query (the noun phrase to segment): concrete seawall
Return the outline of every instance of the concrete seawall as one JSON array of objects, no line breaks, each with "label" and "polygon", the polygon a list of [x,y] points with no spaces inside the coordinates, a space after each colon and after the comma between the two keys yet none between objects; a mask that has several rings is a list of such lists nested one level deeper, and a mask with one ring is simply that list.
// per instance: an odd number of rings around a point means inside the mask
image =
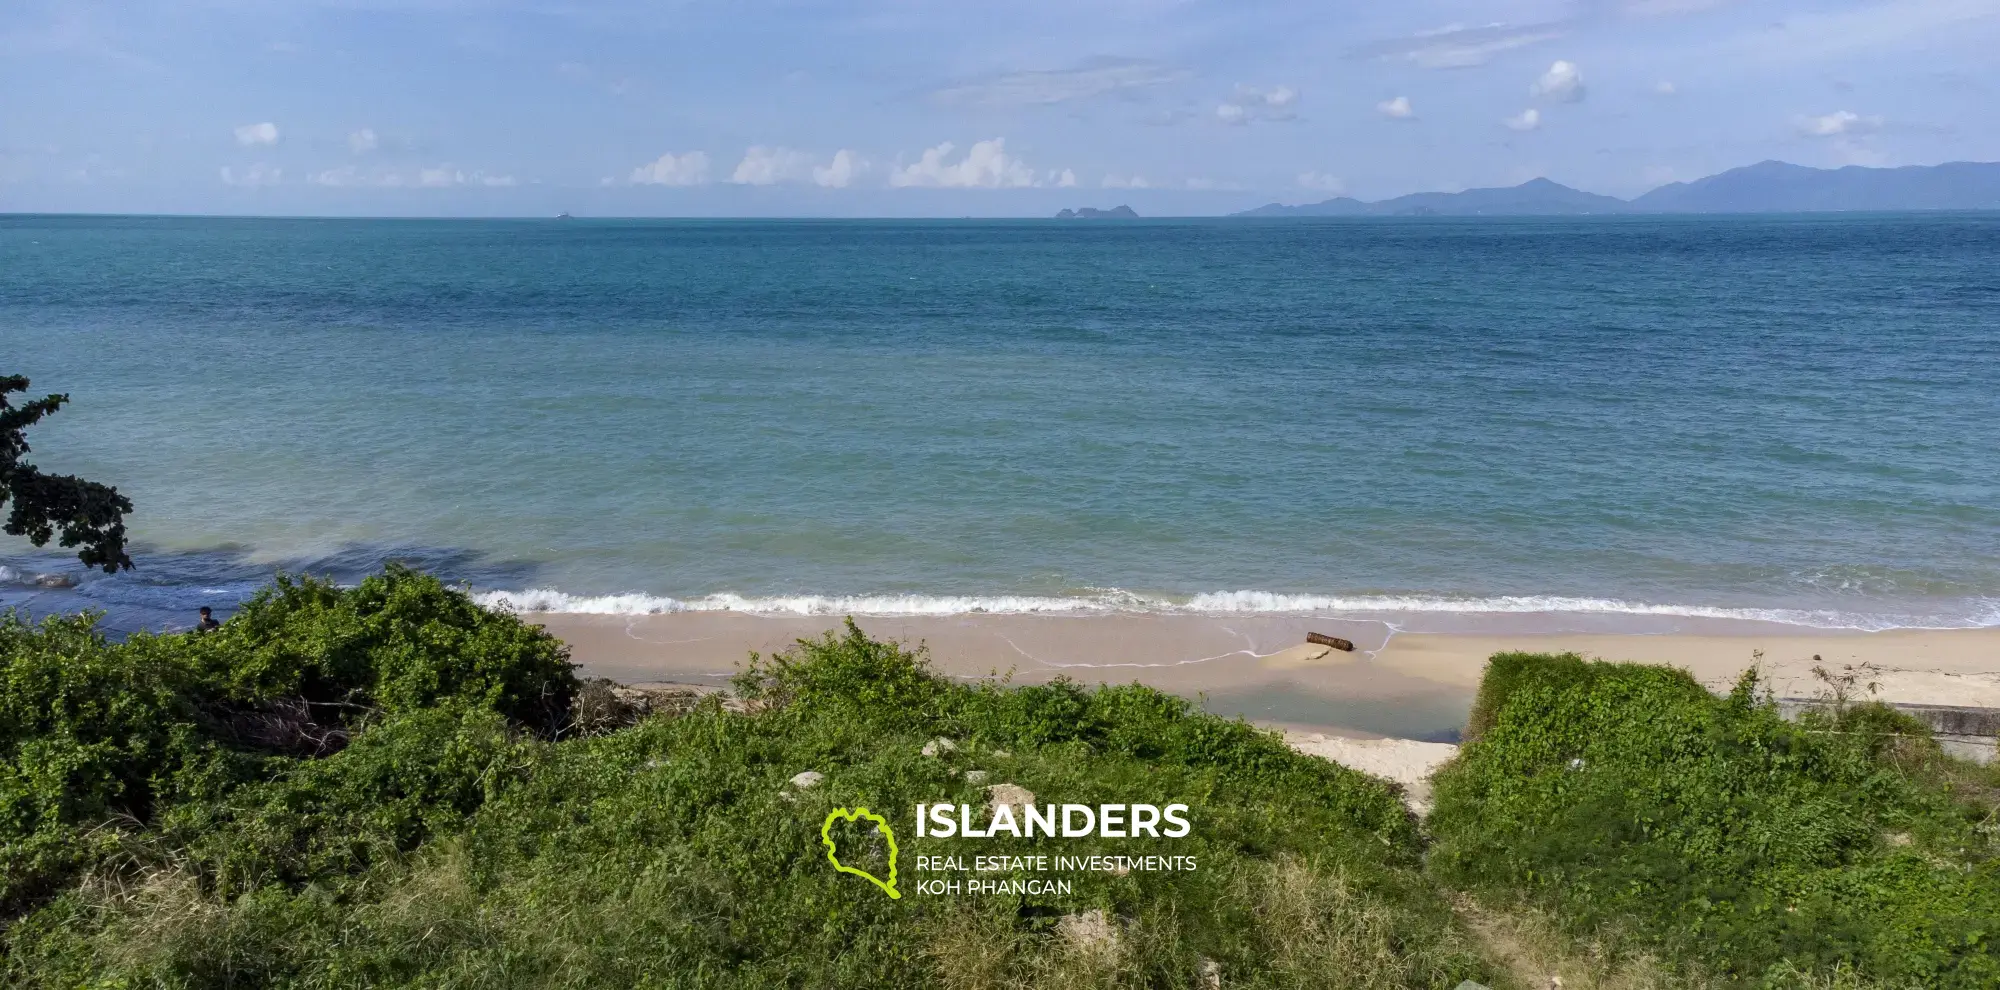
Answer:
[{"label": "concrete seawall", "polygon": [[[1992,764],[2000,747],[2000,708],[1952,706],[1890,702],[1889,706],[1920,721],[1931,729],[1933,736],[1948,754],[1983,764]],[[1785,698],[1778,701],[1781,713],[1788,718],[1796,718],[1801,712],[1824,706],[1824,702],[1813,699]]]}]

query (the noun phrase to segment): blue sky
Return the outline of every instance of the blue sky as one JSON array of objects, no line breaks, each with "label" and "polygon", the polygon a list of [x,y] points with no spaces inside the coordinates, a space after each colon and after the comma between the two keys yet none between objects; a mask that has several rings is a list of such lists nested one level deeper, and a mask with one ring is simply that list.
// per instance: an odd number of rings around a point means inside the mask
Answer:
[{"label": "blue sky", "polygon": [[1519,183],[1535,175],[1618,196],[1772,157],[1815,166],[1921,164],[2000,157],[2000,0],[1630,0],[1368,3],[1169,0],[1011,0],[1002,3],[641,0],[197,0],[179,3],[12,0],[0,6],[0,210],[402,215],[1043,215],[1063,206],[1131,204],[1145,214],[1210,214],[1262,204]]}]

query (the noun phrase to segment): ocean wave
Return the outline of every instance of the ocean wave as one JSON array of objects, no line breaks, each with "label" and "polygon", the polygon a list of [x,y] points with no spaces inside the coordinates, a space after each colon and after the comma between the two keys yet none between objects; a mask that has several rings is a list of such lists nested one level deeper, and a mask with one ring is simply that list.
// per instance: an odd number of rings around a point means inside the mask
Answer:
[{"label": "ocean wave", "polygon": [[1600,614],[1756,621],[1817,628],[1875,631],[1902,628],[1979,628],[2000,626],[2000,599],[1969,599],[1949,613],[1864,612],[1830,609],[1735,607],[1655,603],[1620,599],[1555,596],[1456,597],[1417,595],[1311,595],[1248,590],[1210,592],[1179,598],[1145,595],[1120,589],[1097,589],[1071,596],[809,595],[753,597],[724,593],[684,599],[635,593],[596,596],[574,595],[554,589],[479,592],[474,597],[484,605],[524,612],[623,615],[641,615],[723,611],[772,616],[943,616],[982,613],[1005,614],[1078,614],[1149,613],[1210,615],[1451,614]]}]

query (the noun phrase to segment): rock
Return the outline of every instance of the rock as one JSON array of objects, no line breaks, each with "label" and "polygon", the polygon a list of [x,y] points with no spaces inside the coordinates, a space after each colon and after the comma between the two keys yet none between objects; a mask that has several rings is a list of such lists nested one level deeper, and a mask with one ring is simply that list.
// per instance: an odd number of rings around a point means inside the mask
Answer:
[{"label": "rock", "polygon": [[938,737],[925,744],[921,751],[921,755],[935,758],[947,753],[957,752],[958,746],[951,740],[946,738]]},{"label": "rock", "polygon": [[1203,958],[1200,963],[1198,971],[1202,987],[1206,990],[1220,990],[1221,984],[1221,964],[1213,959]]},{"label": "rock", "polygon": [[75,577],[67,574],[45,573],[35,575],[33,582],[35,586],[46,589],[60,589],[73,588],[78,584]]},{"label": "rock", "polygon": [[1453,989],[1456,990],[1492,990],[1484,984],[1480,984],[1470,980],[1466,980]]},{"label": "rock", "polygon": [[1036,796],[1024,787],[1009,782],[986,787],[989,807],[995,807],[1003,805],[1014,806],[1017,818],[1025,812],[1026,807],[1035,804]]},{"label": "rock", "polygon": [[1058,937],[1064,941],[1071,950],[1086,954],[1112,954],[1118,949],[1118,933],[1112,920],[1100,909],[1092,909],[1083,913],[1066,915],[1056,921],[1054,929]]},{"label": "rock", "polygon": [[794,775],[789,782],[792,787],[798,790],[805,790],[813,788],[823,781],[825,775],[816,771],[807,770]]},{"label": "rock", "polygon": [[992,755],[997,758],[1005,759],[1006,758],[1011,758],[1011,754],[1009,751],[996,749],[992,751]]},{"label": "rock", "polygon": [[983,784],[987,780],[989,775],[987,771],[983,770],[967,770],[964,775],[966,782],[974,784]]}]

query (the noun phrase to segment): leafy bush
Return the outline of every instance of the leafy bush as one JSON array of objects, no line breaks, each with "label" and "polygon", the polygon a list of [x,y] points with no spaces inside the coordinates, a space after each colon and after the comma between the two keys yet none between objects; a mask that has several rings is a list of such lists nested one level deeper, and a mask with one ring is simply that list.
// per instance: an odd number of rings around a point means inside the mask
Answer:
[{"label": "leafy bush", "polygon": [[199,709],[203,683],[192,669],[152,650],[127,651],[107,643],[90,616],[51,618],[31,627],[11,612],[0,613],[0,914],[10,914],[58,884],[113,838],[97,827],[148,820],[157,804],[179,798],[212,796],[240,771],[242,760],[216,744],[203,729]]},{"label": "leafy bush", "polygon": [[297,696],[312,704],[407,711],[458,698],[486,707],[526,726],[549,729],[560,721],[577,686],[566,648],[551,635],[510,615],[487,610],[434,578],[394,564],[347,590],[322,581],[281,577],[251,598],[220,630],[192,642],[222,675],[232,696],[249,699]]},{"label": "leafy bush", "polygon": [[1851,971],[1889,984],[1947,988],[2000,986],[2000,860],[1990,824],[1994,812],[1952,795],[1931,772],[1942,758],[1914,722],[1872,705],[1788,723],[1757,697],[1754,671],[1726,698],[1715,697],[1682,671],[1556,656],[1496,655],[1480,694],[1481,732],[1436,780],[1432,866],[1447,881],[1502,898],[1523,894],[1551,908],[1579,933],[1621,929],[1730,978],[1749,981],[1787,971]]},{"label": "leafy bush", "polygon": [[[930,674],[921,657],[850,628],[750,665],[742,680],[752,712],[730,711],[714,700],[618,731],[551,742],[511,734],[483,708],[455,703],[401,712],[359,731],[346,749],[325,759],[273,758],[267,778],[164,816],[146,869],[128,871],[122,883],[77,886],[5,935],[7,978],[13,985],[500,986],[1202,986],[1204,966],[1219,966],[1232,986],[1429,988],[1491,977],[1457,932],[1448,902],[1424,880],[1411,824],[1389,788],[1145,688],[964,686]],[[1032,790],[1040,802],[1193,804],[1196,829],[1185,840],[917,838],[907,816],[917,802],[986,803],[976,771]],[[1073,873],[1070,894],[972,897],[916,894],[923,873],[916,857],[1004,853],[1195,855],[1194,872]],[[818,835],[830,809],[861,804],[890,815],[899,834],[901,901],[828,867]],[[1056,919],[1101,910],[1107,939],[1087,946],[1056,932]],[[841,833],[852,856],[880,870],[882,849],[861,831]],[[931,758],[920,750],[940,734],[958,746]],[[807,768],[826,776],[808,790],[787,783]]]},{"label": "leafy bush", "polygon": [[[218,803],[239,786],[294,771],[290,753],[332,751],[371,720],[470,708],[536,730],[558,725],[576,684],[562,644],[510,615],[485,610],[433,578],[394,567],[352,588],[281,578],[217,631],[208,634],[138,635],[116,644],[97,631],[94,616],[51,618],[31,627],[11,612],[0,613],[0,918],[17,913],[155,822],[167,807]],[[410,728],[395,729],[342,765],[355,762]],[[420,748],[401,757],[414,768],[438,755]],[[435,805],[438,794],[419,794],[414,800]],[[459,806],[447,802],[424,814]]]}]

